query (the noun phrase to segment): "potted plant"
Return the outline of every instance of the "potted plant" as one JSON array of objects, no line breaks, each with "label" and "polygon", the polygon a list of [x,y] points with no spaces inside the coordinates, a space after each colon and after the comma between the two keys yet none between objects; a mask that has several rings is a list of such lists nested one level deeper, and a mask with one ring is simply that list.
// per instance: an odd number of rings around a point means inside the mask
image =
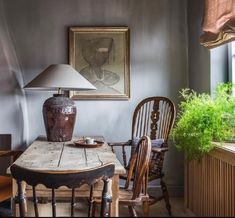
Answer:
[{"label": "potted plant", "polygon": [[178,117],[176,124],[171,133],[171,136],[177,148],[185,152],[186,156],[189,160],[194,159],[199,159],[206,153],[213,149],[215,145],[212,141],[217,141],[222,142],[235,136],[234,128],[235,126],[235,96],[232,95],[232,91],[233,85],[230,83],[222,83],[217,86],[213,99],[209,94],[203,93],[199,94],[192,90],[188,89],[184,89],[180,92],[183,100],[179,105],[179,110]]}]

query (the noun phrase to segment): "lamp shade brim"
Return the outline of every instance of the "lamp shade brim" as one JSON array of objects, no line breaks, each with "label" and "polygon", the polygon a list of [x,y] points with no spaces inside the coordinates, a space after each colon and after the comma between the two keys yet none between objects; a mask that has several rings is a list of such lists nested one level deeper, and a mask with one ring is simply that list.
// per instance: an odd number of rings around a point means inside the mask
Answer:
[{"label": "lamp shade brim", "polygon": [[24,89],[39,90],[48,90],[46,91],[54,90],[58,90],[59,88],[63,90],[85,90],[94,90],[97,88],[94,86],[71,66],[67,64],[57,64],[55,65],[51,65],[47,68],[30,82],[26,85],[25,84]]}]

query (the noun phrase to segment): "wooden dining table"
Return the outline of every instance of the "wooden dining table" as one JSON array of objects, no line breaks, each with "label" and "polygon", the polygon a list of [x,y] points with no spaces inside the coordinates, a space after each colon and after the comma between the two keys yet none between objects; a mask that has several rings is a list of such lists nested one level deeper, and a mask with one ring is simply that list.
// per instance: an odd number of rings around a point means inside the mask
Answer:
[{"label": "wooden dining table", "polygon": [[[98,136],[92,137],[96,140],[104,142],[101,146],[91,148],[76,146],[74,142],[78,140],[84,139],[84,137],[73,137],[72,141],[64,142],[51,142],[47,141],[46,137],[40,136],[31,144],[15,162],[16,165],[33,170],[50,171],[59,171],[86,170],[90,168],[98,167],[106,163],[110,163],[111,162],[115,164],[115,174],[112,179],[112,195],[111,216],[119,217],[119,205],[118,201],[119,189],[119,175],[124,174],[126,172],[124,168],[115,155],[112,151],[110,147],[105,141],[104,137]],[[65,198],[71,196],[71,190],[65,187],[60,187],[56,192],[57,198]],[[88,186],[82,186],[76,190],[76,196],[83,197],[89,197],[89,190]],[[37,186],[37,193],[38,197],[49,197],[51,193],[46,188],[41,185]],[[26,185],[25,188],[25,193],[26,199],[32,196],[32,192],[31,187]],[[100,195],[102,190],[101,184],[96,184],[95,189],[95,194]],[[13,182],[13,200],[17,193],[17,187],[15,182]]]}]

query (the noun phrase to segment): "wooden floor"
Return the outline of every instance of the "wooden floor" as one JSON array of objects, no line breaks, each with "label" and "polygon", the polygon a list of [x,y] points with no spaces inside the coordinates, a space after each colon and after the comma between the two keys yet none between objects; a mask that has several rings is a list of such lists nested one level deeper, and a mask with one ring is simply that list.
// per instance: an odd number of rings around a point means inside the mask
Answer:
[{"label": "wooden floor", "polygon": [[[172,212],[174,217],[190,217],[195,216],[190,212],[185,210],[184,207],[184,203],[183,198],[171,198]],[[165,207],[164,201],[162,201],[157,204],[151,206],[150,209],[150,217],[167,217],[169,216]],[[69,216],[70,206],[68,203],[57,203],[57,216]],[[86,215],[87,207],[86,202],[81,202],[76,205],[75,216],[79,216],[83,217],[88,215]],[[40,204],[39,212],[40,216],[51,216],[51,206],[48,202],[48,204]],[[129,217],[128,210],[128,208],[124,207],[120,207],[119,212],[120,210],[120,217]],[[29,202],[28,207],[28,216],[34,216],[33,210],[33,206],[32,202]],[[140,217],[141,215],[141,208],[137,208],[138,214]]]}]

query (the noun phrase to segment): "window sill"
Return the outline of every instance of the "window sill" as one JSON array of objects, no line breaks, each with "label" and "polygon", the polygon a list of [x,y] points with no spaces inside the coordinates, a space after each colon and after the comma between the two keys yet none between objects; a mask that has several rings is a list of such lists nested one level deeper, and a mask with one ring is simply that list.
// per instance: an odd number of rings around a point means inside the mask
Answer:
[{"label": "window sill", "polygon": [[213,150],[209,152],[209,155],[219,159],[232,165],[233,166],[235,166],[235,142],[225,142],[221,144],[222,143],[217,142],[213,142],[216,146]]}]

